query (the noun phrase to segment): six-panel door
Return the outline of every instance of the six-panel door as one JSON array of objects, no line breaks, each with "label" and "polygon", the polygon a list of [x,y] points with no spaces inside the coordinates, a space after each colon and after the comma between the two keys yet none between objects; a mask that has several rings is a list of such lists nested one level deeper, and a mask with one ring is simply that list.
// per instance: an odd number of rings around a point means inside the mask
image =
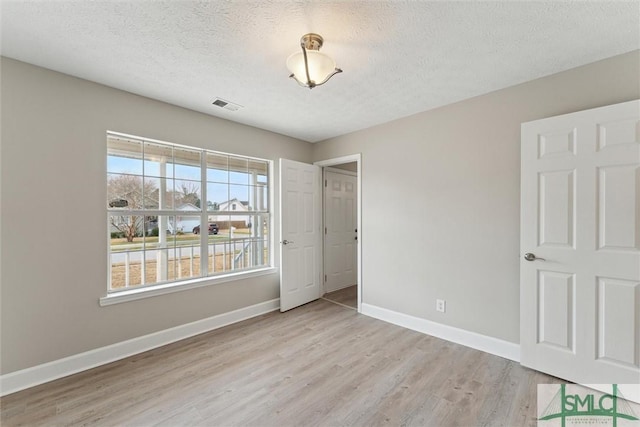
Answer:
[{"label": "six-panel door", "polygon": [[280,197],[281,233],[280,246],[281,250],[280,289],[280,303],[281,311],[285,311],[320,298],[320,250],[321,246],[320,233],[320,167],[312,165],[285,159],[280,159]]},{"label": "six-panel door", "polygon": [[325,170],[324,218],[325,222],[324,267],[326,278],[324,291],[329,292],[357,284],[357,223],[356,219],[357,201],[356,189],[357,185],[357,176],[331,170]]},{"label": "six-panel door", "polygon": [[521,364],[577,383],[640,383],[640,102],[635,101],[522,124],[522,152],[521,255],[532,253],[540,259],[528,261],[521,256]]}]

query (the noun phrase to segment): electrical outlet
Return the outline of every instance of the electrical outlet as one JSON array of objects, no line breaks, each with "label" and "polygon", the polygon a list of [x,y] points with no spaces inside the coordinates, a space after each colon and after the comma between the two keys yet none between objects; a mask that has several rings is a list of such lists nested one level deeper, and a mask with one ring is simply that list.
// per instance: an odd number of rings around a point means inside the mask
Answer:
[{"label": "electrical outlet", "polygon": [[446,309],[446,301],[441,299],[437,299],[436,302],[436,310],[439,312],[445,313]]}]

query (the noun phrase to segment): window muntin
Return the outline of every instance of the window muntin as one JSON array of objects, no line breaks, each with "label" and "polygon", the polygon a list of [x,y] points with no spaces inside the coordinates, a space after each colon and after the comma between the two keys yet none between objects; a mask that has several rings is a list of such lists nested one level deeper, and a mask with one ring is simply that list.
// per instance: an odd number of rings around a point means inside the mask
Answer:
[{"label": "window muntin", "polygon": [[109,243],[109,293],[118,291],[266,267],[271,264],[269,227],[270,219],[268,198],[270,161],[228,154],[108,133],[107,138],[107,200]]}]

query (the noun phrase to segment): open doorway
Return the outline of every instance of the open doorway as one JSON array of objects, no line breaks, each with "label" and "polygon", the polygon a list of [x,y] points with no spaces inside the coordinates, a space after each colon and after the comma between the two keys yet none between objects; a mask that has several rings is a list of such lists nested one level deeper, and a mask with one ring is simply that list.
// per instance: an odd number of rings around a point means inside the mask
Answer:
[{"label": "open doorway", "polygon": [[324,299],[340,305],[360,311],[362,296],[360,244],[362,234],[360,224],[361,215],[360,192],[361,185],[360,174],[360,154],[314,163],[322,168],[322,182],[323,192],[322,196],[323,260],[323,269],[322,294]]}]

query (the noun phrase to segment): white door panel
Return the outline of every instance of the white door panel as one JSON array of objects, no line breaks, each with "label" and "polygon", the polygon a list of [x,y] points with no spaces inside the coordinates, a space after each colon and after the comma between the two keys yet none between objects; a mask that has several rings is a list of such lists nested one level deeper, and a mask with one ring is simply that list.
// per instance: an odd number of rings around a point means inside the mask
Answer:
[{"label": "white door panel", "polygon": [[326,278],[324,292],[331,292],[357,283],[357,248],[356,244],[357,234],[357,177],[353,175],[331,170],[325,170],[324,204],[325,226],[324,246],[325,250],[324,267]]},{"label": "white door panel", "polygon": [[523,365],[578,383],[640,383],[640,101],[625,103],[522,124],[521,231],[521,255],[532,253],[540,259],[529,261],[521,258],[521,361]]},{"label": "white door panel", "polygon": [[280,301],[281,311],[285,311],[320,298],[320,250],[321,246],[320,233],[320,168],[316,166],[284,159],[280,159],[281,234],[280,245],[281,252],[280,285]]}]

